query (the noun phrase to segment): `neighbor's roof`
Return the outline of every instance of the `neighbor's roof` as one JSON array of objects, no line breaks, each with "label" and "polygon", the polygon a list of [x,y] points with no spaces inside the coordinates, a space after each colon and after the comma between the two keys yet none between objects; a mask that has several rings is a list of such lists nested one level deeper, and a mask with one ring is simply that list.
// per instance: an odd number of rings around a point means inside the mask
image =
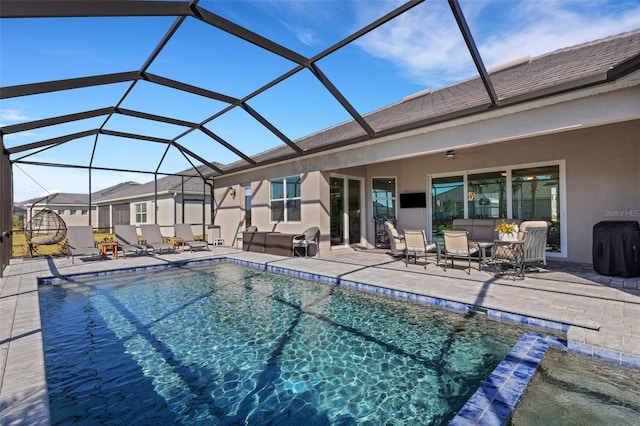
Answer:
[{"label": "neighbor's roof", "polygon": [[89,198],[88,194],[74,193],[56,193],[49,195],[45,198],[41,197],[34,198],[20,202],[19,204],[25,208],[30,207],[35,201],[41,200],[35,205],[62,206],[71,206],[75,205],[82,206],[87,206],[89,202]]},{"label": "neighbor's roof", "polygon": [[[166,176],[157,179],[157,189],[158,193],[180,193],[200,195],[205,191],[204,185],[201,177],[192,169],[180,171],[180,175],[172,176],[174,175]],[[128,182],[111,187],[98,192],[94,202],[99,203],[110,202],[116,200],[141,196],[148,196],[155,193],[156,185],[154,180],[141,184],[134,182]],[[205,194],[209,194],[208,189]],[[200,170],[205,167],[199,167]]]},{"label": "neighbor's roof", "polygon": [[[106,202],[141,196],[148,196],[154,194],[155,186],[154,181],[147,182],[142,184],[130,181],[121,183],[99,191],[92,193],[92,204],[100,204]],[[184,186],[182,182],[182,176],[165,176],[157,180],[158,184],[158,193],[181,193],[183,190],[185,194],[202,194],[204,186],[201,177],[184,177]],[[18,205],[28,209],[35,201],[41,200],[35,205],[60,206],[87,206],[89,202],[89,198],[88,194],[73,193],[55,193],[44,198],[40,197],[29,199],[18,203]]]}]

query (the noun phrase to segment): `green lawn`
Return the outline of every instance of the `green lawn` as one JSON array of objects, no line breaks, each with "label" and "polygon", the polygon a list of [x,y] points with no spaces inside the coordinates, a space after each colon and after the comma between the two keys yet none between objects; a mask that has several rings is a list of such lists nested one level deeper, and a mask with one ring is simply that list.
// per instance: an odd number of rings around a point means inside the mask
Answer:
[{"label": "green lawn", "polygon": [[[66,255],[67,239],[66,237],[61,243],[52,245],[38,245],[34,247],[33,257],[51,256],[60,255]],[[12,258],[19,258],[28,256],[28,245],[23,231],[14,231],[12,239]],[[94,241],[98,242],[115,240],[115,235],[107,233],[94,232]]]}]

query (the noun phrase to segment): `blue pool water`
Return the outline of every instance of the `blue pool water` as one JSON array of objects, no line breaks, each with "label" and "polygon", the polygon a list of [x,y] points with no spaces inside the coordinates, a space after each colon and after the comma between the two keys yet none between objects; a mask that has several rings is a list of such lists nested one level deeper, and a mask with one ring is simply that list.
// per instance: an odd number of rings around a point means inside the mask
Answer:
[{"label": "blue pool water", "polygon": [[253,424],[296,425],[399,424],[447,424],[523,333],[521,327],[358,291],[255,270],[227,262],[133,274],[121,274],[100,278],[89,278],[39,287],[47,378],[53,424]]}]

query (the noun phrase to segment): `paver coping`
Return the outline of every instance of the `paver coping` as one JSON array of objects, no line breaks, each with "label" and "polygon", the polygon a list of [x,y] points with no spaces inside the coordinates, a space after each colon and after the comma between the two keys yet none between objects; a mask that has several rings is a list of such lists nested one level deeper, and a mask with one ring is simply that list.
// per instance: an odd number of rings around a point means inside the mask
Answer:
[{"label": "paver coping", "polygon": [[76,261],[74,265],[67,257],[26,259],[12,259],[0,281],[0,400],[0,424],[46,425],[50,423],[44,364],[38,295],[38,279],[81,274],[92,274],[122,269],[158,267],[176,262],[225,258],[277,271],[293,271],[297,274],[376,290],[388,295],[415,299],[444,301],[441,305],[473,310],[505,319],[524,321],[543,326],[561,324],[565,327],[568,350],[640,370],[640,295],[640,278],[602,277],[589,266],[556,261],[527,274],[524,280],[497,278],[488,270],[473,270],[469,276],[461,267],[448,268],[445,273],[431,258],[425,270],[422,265],[406,264],[381,250],[334,250],[320,258],[287,258],[260,253],[246,252],[231,247],[213,246],[210,251],[120,258],[103,261]]}]

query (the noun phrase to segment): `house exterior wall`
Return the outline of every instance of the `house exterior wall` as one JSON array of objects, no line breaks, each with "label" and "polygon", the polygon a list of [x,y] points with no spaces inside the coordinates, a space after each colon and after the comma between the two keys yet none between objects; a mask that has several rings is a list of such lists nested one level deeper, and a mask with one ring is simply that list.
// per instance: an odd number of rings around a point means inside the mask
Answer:
[{"label": "house exterior wall", "polygon": [[[590,264],[592,257],[592,226],[602,220],[640,220],[640,142],[637,137],[640,133],[640,121],[630,121],[611,125],[490,145],[464,150],[456,150],[456,159],[446,158],[442,153],[403,160],[374,164],[367,167],[366,184],[368,189],[366,205],[371,206],[371,179],[375,177],[396,177],[398,193],[425,191],[429,194],[428,175],[463,174],[473,171],[539,163],[565,162],[566,205],[561,205],[563,216],[561,225],[566,227],[566,259]],[[425,209],[398,209],[398,229],[411,228],[426,229],[429,212]],[[374,241],[373,228],[368,226],[367,241]],[[367,211],[367,224],[373,221],[370,207]],[[344,169],[344,173],[350,173],[351,169]]]},{"label": "house exterior wall", "polygon": [[[175,220],[172,223],[185,223],[192,224],[192,230],[195,236],[206,234],[207,226],[211,224],[211,212],[210,197],[208,196],[204,198],[205,204],[203,213],[203,199],[202,195],[198,196],[194,195],[185,195],[184,200],[181,195],[176,195],[175,197],[174,210],[175,208],[174,216]],[[204,226],[204,233],[203,230],[203,224]]]},{"label": "house exterior wall", "polygon": [[[563,258],[575,262],[592,263],[592,226],[603,220],[640,220],[640,140],[640,120],[633,120],[588,128],[457,149],[455,159],[446,158],[442,152],[391,161],[373,163],[364,166],[340,168],[331,167],[331,154],[308,161],[308,168],[323,166],[336,173],[365,177],[365,235],[369,248],[374,245],[374,229],[371,208],[371,178],[376,177],[395,177],[397,181],[397,193],[426,191],[429,195],[428,179],[429,175],[456,174],[542,163],[562,164],[566,205],[561,205],[562,213],[561,226],[566,229]],[[269,178],[290,176],[306,162],[300,161],[294,165],[287,164],[252,173],[257,180],[251,183],[253,194],[252,221],[259,229],[286,232],[298,232],[309,226],[319,225],[323,236],[329,238],[328,171],[303,172],[303,222],[298,224],[270,223],[269,218]],[[242,184],[235,184],[236,198],[229,197],[229,187],[216,189],[216,196],[219,206],[216,215],[216,224],[222,227],[223,237],[228,244],[235,239],[235,233],[243,229],[243,213],[240,208],[242,200]],[[427,209],[398,209],[398,228],[410,228],[427,229],[429,212]],[[320,252],[329,250],[329,242],[325,241]],[[246,183],[249,173],[240,178]],[[266,177],[258,180],[259,175]]]},{"label": "house exterior wall", "polygon": [[[67,226],[85,226],[90,225],[89,221],[89,217],[91,213],[92,225],[96,224],[95,218],[96,216],[95,207],[89,212],[86,206],[66,205],[49,205],[45,206],[37,205],[32,208],[34,209],[27,208],[26,212],[24,225],[26,225],[31,218],[46,207],[60,216]],[[86,212],[83,214],[83,210]]]},{"label": "house exterior wall", "polygon": [[65,222],[67,226],[85,226],[89,225],[89,213],[87,210],[83,215],[82,211],[86,209],[71,209],[65,210],[65,214],[60,215]]},{"label": "house exterior wall", "polygon": [[[320,251],[329,251],[329,182],[328,173],[319,171],[312,171],[302,174],[294,168],[288,167],[275,167],[266,172],[256,174],[252,176],[243,176],[242,184],[237,184],[226,187],[220,187],[215,190],[216,207],[214,220],[214,224],[221,226],[221,235],[227,245],[234,245],[239,235],[246,227],[245,216],[244,193],[243,187],[250,185],[252,190],[252,225],[257,227],[259,231],[266,231],[299,234],[309,227],[318,226],[321,234]],[[301,221],[291,222],[271,222],[269,205],[270,201],[270,179],[287,177],[300,174],[302,199],[301,214]],[[253,178],[257,181],[248,181]],[[235,198],[232,189],[235,190]]]}]

